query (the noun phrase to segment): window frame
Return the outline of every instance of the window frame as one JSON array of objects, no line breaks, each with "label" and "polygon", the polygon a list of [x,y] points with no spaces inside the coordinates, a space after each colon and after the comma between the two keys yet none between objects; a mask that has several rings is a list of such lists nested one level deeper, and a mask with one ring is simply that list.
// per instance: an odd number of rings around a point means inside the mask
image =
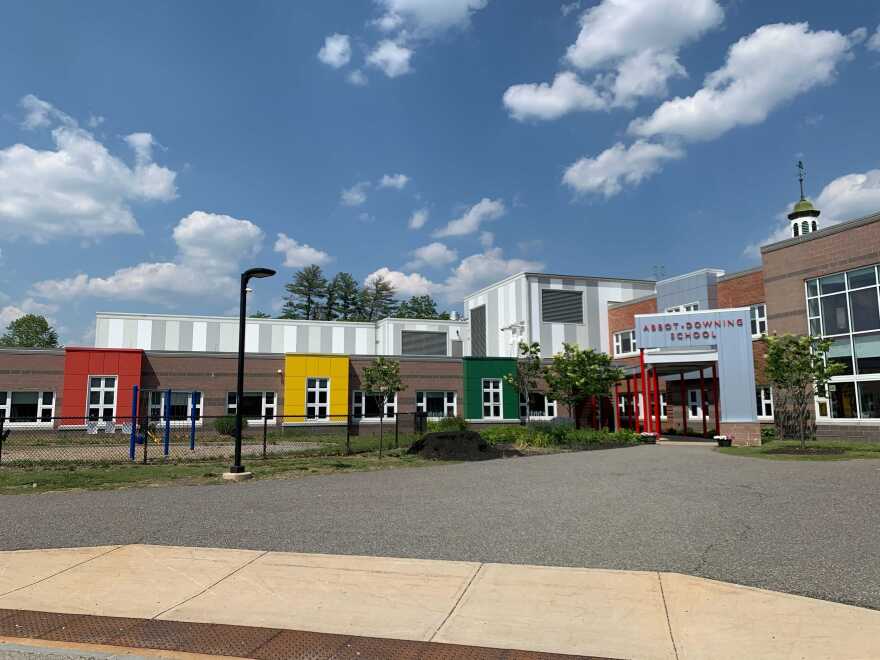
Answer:
[{"label": "window frame", "polygon": [[[277,410],[277,392],[273,391],[263,391],[251,390],[243,392],[244,396],[256,394],[259,394],[261,398],[261,416],[257,417],[243,417],[243,419],[248,425],[253,424],[262,424],[264,418],[270,421],[275,421]],[[236,415],[237,411],[237,399],[233,404],[231,401],[233,396],[237,398],[237,392],[227,392],[226,403],[226,415]],[[272,402],[267,402],[267,394],[272,396]],[[204,400],[203,393],[201,399]]]},{"label": "window frame", "polygon": [[[416,411],[419,412],[427,413],[427,394],[443,394],[444,417],[432,417],[437,419],[452,417],[457,417],[457,392],[453,390],[416,390]],[[450,393],[453,399],[450,402]]]},{"label": "window frame", "polygon": [[[5,396],[0,406],[0,415],[4,418],[4,428],[50,428],[54,426],[55,410],[57,399],[56,392],[52,390],[17,389],[13,390],[4,390],[0,391]],[[37,393],[37,407],[35,421],[12,421],[11,415],[13,395],[17,393]],[[43,402],[46,394],[51,394],[52,402],[49,406]],[[49,412],[48,419],[44,419],[46,410]]]},{"label": "window frame", "polygon": [[[192,422],[192,402],[193,394],[197,394],[196,411],[196,426],[202,426],[203,413],[204,393],[200,391],[171,390],[172,398],[176,394],[187,394],[187,400],[186,406],[187,412],[185,419],[177,419],[171,418],[170,423],[171,426],[189,426]],[[147,407],[148,419],[152,422],[164,423],[165,419],[167,390],[148,390]],[[155,395],[158,395],[158,403],[154,402]],[[155,408],[158,408],[158,414],[154,414]]]},{"label": "window frame", "polygon": [[[331,378],[323,376],[307,376],[305,382],[304,420],[309,423],[325,423],[330,421],[331,389]],[[321,403],[318,399],[321,392],[326,392],[326,401]],[[315,401],[311,403],[307,400],[311,391],[315,392]],[[309,408],[314,408],[315,414],[310,416],[309,412]],[[315,387],[310,387],[310,381],[315,381]],[[320,416],[320,409],[324,409],[324,417]],[[323,380],[325,386],[320,386]]]},{"label": "window frame", "polygon": [[556,400],[550,398],[546,392],[540,391],[529,393],[532,394],[541,394],[544,398],[544,410],[542,415],[533,415],[529,416],[528,406],[523,393],[519,393],[519,406],[520,418],[527,418],[530,420],[550,420],[555,419],[558,415],[558,404]]},{"label": "window frame", "polygon": [[[352,403],[351,412],[352,418],[360,421],[377,422],[381,419],[379,415],[366,415],[366,399],[376,395],[362,390],[352,390]],[[383,419],[387,419],[394,420],[397,412],[398,393],[394,393],[385,404]]]},{"label": "window frame", "polygon": [[[638,355],[638,348],[636,342],[636,333],[635,329],[629,329],[616,332],[613,335],[614,356],[619,357],[625,357]],[[631,350],[627,352],[622,351],[623,341],[625,335],[629,335]]]},{"label": "window frame", "polygon": [[[756,412],[759,420],[774,420],[774,407],[772,392],[772,387],[767,385],[756,385]],[[767,415],[767,408],[769,404],[771,414]]]},{"label": "window frame", "polygon": [[[481,378],[481,401],[482,419],[495,420],[504,419],[503,396],[503,383],[501,378]],[[485,400],[485,395],[488,391],[490,394],[498,393],[498,402],[491,401],[487,404]],[[498,411],[498,415],[486,415],[486,409],[488,406],[491,410],[497,406]],[[487,388],[487,383],[497,383],[497,387]]]},{"label": "window frame", "polygon": [[[118,374],[89,374],[87,377],[87,395],[85,407],[85,422],[110,423],[116,422],[116,410],[118,402],[118,394],[119,378]],[[101,392],[101,401],[97,404],[91,404],[91,396],[93,392]],[[105,394],[112,391],[113,395],[113,403],[108,405],[104,402]],[[112,390],[106,387],[105,384],[107,378],[113,378],[114,382]],[[92,379],[101,379],[101,386],[97,388],[92,387]],[[91,410],[96,407],[99,413],[96,419],[91,419]],[[111,415],[109,419],[104,418],[103,411],[109,407],[111,410]]]},{"label": "window frame", "polygon": [[[757,339],[767,335],[767,318],[766,303],[763,302],[750,305],[750,328],[752,331],[752,338]],[[757,311],[762,309],[761,314]]]},{"label": "window frame", "polygon": [[683,313],[688,312],[699,311],[700,308],[698,300],[693,302],[669,307],[665,310],[665,313]]}]

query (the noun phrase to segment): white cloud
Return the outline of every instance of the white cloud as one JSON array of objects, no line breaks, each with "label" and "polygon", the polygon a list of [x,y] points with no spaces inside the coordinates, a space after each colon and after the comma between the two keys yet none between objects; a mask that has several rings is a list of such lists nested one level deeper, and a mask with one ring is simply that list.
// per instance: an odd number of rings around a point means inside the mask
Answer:
[{"label": "white cloud", "polygon": [[355,69],[348,74],[347,79],[350,84],[357,86],[364,86],[368,84],[368,80],[365,74],[359,69]]},{"label": "white cloud", "polygon": [[628,130],[637,136],[646,137],[662,134],[681,137],[688,140],[708,140],[716,138],[738,125],[751,125],[764,121],[770,112],[780,105],[818,85],[832,82],[838,64],[850,54],[851,43],[847,37],[835,31],[811,31],[806,23],[764,25],[731,46],[725,65],[708,76],[703,87],[690,97],[673,99],[664,103],[649,117],[633,120]]},{"label": "white cloud", "polygon": [[570,14],[580,9],[581,5],[581,0],[575,0],[575,1],[561,5],[560,10],[563,16],[566,17]]},{"label": "white cloud", "polygon": [[100,115],[91,115],[87,121],[87,125],[91,128],[97,128],[105,122],[105,117]]},{"label": "white cloud", "polygon": [[283,266],[294,268],[300,268],[311,264],[324,265],[333,259],[325,252],[312,247],[307,244],[301,244],[283,233],[279,233],[273,250],[284,255]]},{"label": "white cloud", "polygon": [[407,184],[409,180],[409,177],[401,173],[389,175],[387,174],[383,175],[378,185],[381,188],[393,188],[399,190],[403,189]]},{"label": "white cloud", "polygon": [[557,74],[552,84],[522,84],[508,87],[502,99],[514,119],[556,119],[571,112],[605,110],[615,107],[633,107],[641,97],[665,97],[669,79],[688,75],[677,59],[680,48],[722,23],[723,11],[715,0],[603,0],[599,4],[585,12],[580,18],[581,28],[576,43],[569,47],[565,59],[567,64],[583,71],[598,71],[591,82],[583,82],[575,72],[564,71]]},{"label": "white cloud", "polygon": [[409,220],[408,225],[410,229],[421,229],[426,223],[429,216],[429,211],[425,208],[414,211]]},{"label": "white cloud", "polygon": [[89,132],[78,127],[75,121],[49,104],[31,95],[21,101],[27,112],[25,124],[35,128],[54,126],[51,133],[56,148],[42,151],[19,143],[0,150],[0,222],[4,229],[2,236],[7,239],[27,238],[36,242],[43,242],[62,237],[94,239],[116,234],[139,234],[141,230],[130,207],[131,202],[150,201],[168,201],[176,197],[175,172],[152,161],[153,136],[148,133],[136,133],[126,137],[126,141],[135,153],[135,162],[132,167],[113,154]]},{"label": "white cloud", "polygon": [[575,73],[566,71],[557,74],[552,84],[543,83],[537,84],[520,84],[509,87],[503,95],[503,102],[513,118],[521,121],[529,119],[549,120],[556,119],[570,112],[580,110],[597,110],[607,108],[608,102],[591,87],[582,83]]},{"label": "white cloud", "polygon": [[390,78],[394,78],[411,72],[410,62],[413,52],[410,48],[397,43],[394,41],[386,39],[379,42],[375,49],[367,56],[367,63],[380,69]]},{"label": "white cloud", "polygon": [[880,26],[879,24],[874,34],[867,40],[866,47],[870,50],[880,52]]},{"label": "white cloud", "polygon": [[[820,227],[828,227],[841,222],[854,219],[880,211],[880,169],[874,169],[861,173],[852,173],[841,176],[833,180],[824,187],[813,204],[822,212],[819,219]],[[750,245],[744,250],[744,254],[751,257],[760,257],[760,246],[790,238],[788,214],[792,208],[788,208],[777,216],[779,221],[774,231],[762,241]]]},{"label": "white cloud", "polygon": [[60,302],[82,297],[96,297],[117,300],[149,301],[173,306],[180,296],[234,298],[238,290],[237,276],[242,264],[252,261],[262,246],[263,232],[252,222],[223,215],[196,211],[180,220],[172,232],[178,251],[175,260],[167,262],[146,262],[118,270],[107,277],[94,277],[81,273],[66,279],[41,281],[33,285],[32,292],[36,297]]},{"label": "white cloud", "polygon": [[600,4],[585,12],[580,20],[581,29],[576,41],[567,51],[566,58],[573,66],[582,69],[592,69],[639,53],[646,50],[675,52],[682,46],[722,23],[724,15],[723,10],[715,0],[603,0]]},{"label": "white cloud", "polygon": [[320,61],[334,68],[340,68],[348,64],[351,58],[351,48],[349,35],[343,34],[335,33],[326,37],[324,43],[317,56]]},{"label": "white cloud", "polygon": [[494,243],[494,233],[487,231],[482,231],[479,238],[481,245],[485,248],[490,248]]},{"label": "white cloud", "polygon": [[466,27],[473,13],[487,6],[489,0],[378,0],[378,4],[386,11],[379,20],[380,28],[393,30],[404,24],[418,36],[427,36],[456,27]]},{"label": "white cloud", "polygon": [[526,271],[541,271],[544,267],[543,263],[536,261],[513,258],[505,259],[501,248],[486,249],[483,253],[469,256],[462,260],[452,273],[438,289],[448,301],[461,301],[466,294],[471,293],[493,282],[516,273]]},{"label": "white cloud", "polygon": [[449,248],[444,244],[439,242],[434,242],[418,248],[412,252],[413,259],[404,266],[408,269],[415,269],[423,267],[441,267],[453,262],[458,258],[457,252]]},{"label": "white cloud", "polygon": [[367,198],[366,192],[369,186],[369,182],[365,181],[357,183],[350,188],[342,190],[340,197],[340,200],[343,205],[352,207],[361,205],[366,202]]},{"label": "white cloud", "polygon": [[466,235],[478,231],[483,222],[495,220],[503,215],[506,211],[503,201],[499,199],[494,200],[485,197],[471,207],[460,217],[451,221],[444,227],[435,231],[432,236],[439,237],[457,236]]},{"label": "white cloud", "polygon": [[684,154],[682,150],[673,145],[666,145],[638,140],[627,148],[620,142],[593,158],[583,157],[567,169],[562,180],[579,193],[595,193],[610,197],[620,193],[623,183],[637,185],[658,171],[664,161],[681,158]]},{"label": "white cloud", "polygon": [[51,316],[58,311],[58,305],[54,304],[37,302],[32,298],[26,298],[18,305],[7,305],[0,308],[0,333],[4,332],[10,323],[27,314],[34,314],[46,317],[50,324],[55,326],[58,322]]},{"label": "white cloud", "polygon": [[371,273],[364,280],[365,285],[377,277],[382,277],[390,282],[394,287],[398,296],[405,296],[405,297],[431,294],[435,289],[437,285],[419,273],[414,273],[406,274],[400,271],[394,271],[386,267],[382,267]]}]

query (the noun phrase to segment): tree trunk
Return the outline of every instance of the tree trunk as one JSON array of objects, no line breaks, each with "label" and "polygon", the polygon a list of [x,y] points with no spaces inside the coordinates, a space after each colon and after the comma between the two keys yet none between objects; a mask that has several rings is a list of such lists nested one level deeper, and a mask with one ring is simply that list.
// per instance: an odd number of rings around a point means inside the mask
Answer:
[{"label": "tree trunk", "polygon": [[580,418],[578,412],[578,401],[574,401],[569,404],[570,406],[570,410],[574,418],[575,429],[578,430],[580,429]]},{"label": "tree trunk", "polygon": [[601,396],[597,398],[597,416],[598,430],[603,430],[602,413],[602,400]]}]

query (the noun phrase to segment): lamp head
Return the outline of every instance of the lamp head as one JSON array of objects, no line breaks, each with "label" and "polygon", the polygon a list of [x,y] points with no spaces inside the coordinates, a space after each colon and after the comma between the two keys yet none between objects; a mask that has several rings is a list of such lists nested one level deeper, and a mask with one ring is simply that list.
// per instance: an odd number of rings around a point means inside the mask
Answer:
[{"label": "lamp head", "polygon": [[265,278],[273,276],[277,273],[275,270],[267,268],[252,268],[245,271],[242,275],[245,280],[248,280],[254,278]]}]

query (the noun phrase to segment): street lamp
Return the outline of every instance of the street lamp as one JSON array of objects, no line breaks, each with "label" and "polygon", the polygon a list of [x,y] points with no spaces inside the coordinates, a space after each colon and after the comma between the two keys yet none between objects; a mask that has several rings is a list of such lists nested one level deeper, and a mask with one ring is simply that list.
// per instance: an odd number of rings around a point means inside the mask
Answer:
[{"label": "street lamp", "polygon": [[246,298],[248,290],[247,284],[251,278],[266,278],[275,275],[277,271],[267,268],[253,268],[241,273],[240,296],[239,334],[237,377],[235,435],[234,462],[228,473],[224,474],[224,478],[238,480],[249,478],[252,473],[246,473],[242,464],[241,457],[242,431],[242,404],[244,384],[244,363],[246,319]]}]

